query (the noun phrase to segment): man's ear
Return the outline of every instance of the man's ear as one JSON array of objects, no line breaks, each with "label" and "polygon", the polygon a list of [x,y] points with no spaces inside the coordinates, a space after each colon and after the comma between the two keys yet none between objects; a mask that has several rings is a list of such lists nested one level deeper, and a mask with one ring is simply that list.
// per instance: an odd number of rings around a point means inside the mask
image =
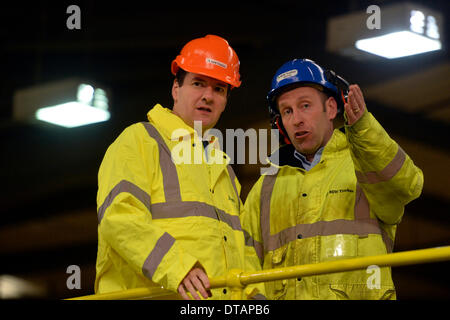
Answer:
[{"label": "man's ear", "polygon": [[173,96],[174,104],[178,103],[177,102],[178,94],[179,84],[177,80],[178,79],[174,79],[172,89],[172,98]]},{"label": "man's ear", "polygon": [[336,118],[337,114],[337,103],[334,97],[330,97],[326,100],[325,105],[326,103],[326,110],[329,120],[333,120]]}]

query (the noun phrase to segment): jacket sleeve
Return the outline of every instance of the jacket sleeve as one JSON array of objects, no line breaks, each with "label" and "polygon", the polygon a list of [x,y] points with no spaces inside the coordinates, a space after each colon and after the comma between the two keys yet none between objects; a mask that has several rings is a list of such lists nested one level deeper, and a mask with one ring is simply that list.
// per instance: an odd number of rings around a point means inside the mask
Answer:
[{"label": "jacket sleeve", "polygon": [[193,266],[198,261],[182,248],[173,236],[153,223],[150,208],[152,191],[152,187],[158,177],[155,173],[159,168],[156,142],[152,139],[144,139],[146,133],[141,124],[136,124],[127,128],[108,149],[100,167],[98,178],[99,189],[98,190],[97,201],[99,220],[99,234],[118,255],[138,273],[161,285],[165,288],[176,292],[179,284]]},{"label": "jacket sleeve", "polygon": [[263,242],[260,224],[260,197],[262,182],[265,176],[261,176],[250,191],[245,202],[241,215],[242,227],[245,238],[246,259],[251,266],[257,270],[260,270],[263,264],[264,257]]},{"label": "jacket sleeve", "polygon": [[387,133],[370,112],[366,110],[363,116],[351,126],[346,126],[346,133],[357,179],[377,217],[386,224],[396,224],[400,222],[403,215],[405,205],[420,196],[423,186],[423,173],[405,152]]}]

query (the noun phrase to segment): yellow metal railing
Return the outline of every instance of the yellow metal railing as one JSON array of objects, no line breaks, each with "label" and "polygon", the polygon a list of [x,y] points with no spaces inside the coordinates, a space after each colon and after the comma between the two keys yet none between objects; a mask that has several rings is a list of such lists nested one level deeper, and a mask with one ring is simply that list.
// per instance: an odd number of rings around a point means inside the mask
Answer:
[{"label": "yellow metal railing", "polygon": [[[211,288],[217,288],[228,287],[231,291],[231,297],[234,301],[243,299],[243,290],[245,286],[254,283],[286,279],[330,273],[350,271],[359,269],[363,269],[373,265],[380,267],[391,266],[390,267],[445,261],[450,259],[450,246],[441,247],[408,251],[393,253],[382,255],[345,259],[327,262],[263,270],[256,272],[244,272],[240,270],[230,270],[226,275],[210,279]],[[180,299],[179,295],[171,291],[155,287],[157,288],[139,288],[110,293],[84,296],[73,298],[68,300],[117,300],[140,299]]]}]

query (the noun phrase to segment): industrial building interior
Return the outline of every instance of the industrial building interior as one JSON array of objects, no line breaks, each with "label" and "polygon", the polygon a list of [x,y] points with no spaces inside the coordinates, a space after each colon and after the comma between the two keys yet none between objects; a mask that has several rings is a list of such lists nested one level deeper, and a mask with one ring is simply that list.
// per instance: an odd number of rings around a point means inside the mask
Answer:
[{"label": "industrial building interior", "polygon": [[[219,35],[227,39],[240,58],[242,86],[232,91],[227,107],[216,127],[223,131],[227,128],[270,128],[266,97],[273,74],[285,62],[294,58],[309,58],[331,69],[362,88],[369,110],[423,171],[425,180],[422,196],[406,206],[404,217],[397,230],[394,252],[450,245],[450,169],[450,107],[449,4],[448,0],[418,1],[412,2],[440,13],[443,18],[439,28],[442,44],[441,50],[394,59],[341,54],[328,49],[327,24],[332,17],[365,11],[371,4],[381,7],[381,29],[383,29],[383,8],[401,1],[304,1],[282,0],[278,1],[235,1],[199,3],[162,3],[127,1],[42,1],[4,4],[0,14],[1,59],[2,69],[0,92],[1,193],[0,252],[0,298],[60,299],[93,294],[97,248],[97,227],[96,198],[98,169],[107,148],[126,127],[136,122],[145,121],[147,112],[157,103],[167,107],[172,106],[171,89],[173,77],[170,71],[170,63],[189,40],[209,34]],[[14,118],[14,94],[21,89],[71,78],[88,79],[107,88],[111,117],[108,121],[69,129],[44,123],[21,121]],[[392,268],[398,300],[433,299],[450,299],[450,261]],[[241,198],[243,202],[260,172],[260,164],[232,164],[242,186]],[[73,3],[81,9],[81,29],[68,29],[66,22],[70,15],[66,10]],[[73,289],[67,287],[67,267],[78,265],[81,271],[81,287]]]}]

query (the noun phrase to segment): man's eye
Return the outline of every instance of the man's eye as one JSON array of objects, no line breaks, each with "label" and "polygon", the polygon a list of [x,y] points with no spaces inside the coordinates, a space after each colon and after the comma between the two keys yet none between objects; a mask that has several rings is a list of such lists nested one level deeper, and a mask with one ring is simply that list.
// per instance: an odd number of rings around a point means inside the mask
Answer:
[{"label": "man's eye", "polygon": [[283,109],[283,114],[286,115],[290,114],[292,112],[291,109],[285,109],[284,111]]},{"label": "man's eye", "polygon": [[217,87],[216,86],[215,91],[219,93],[224,93],[225,92],[225,88],[223,87]]},{"label": "man's eye", "polygon": [[308,104],[303,104],[303,108],[308,108],[311,106]]},{"label": "man's eye", "polygon": [[194,85],[192,86],[196,86],[199,87],[204,85],[202,83],[198,81],[194,81],[192,84]]}]

